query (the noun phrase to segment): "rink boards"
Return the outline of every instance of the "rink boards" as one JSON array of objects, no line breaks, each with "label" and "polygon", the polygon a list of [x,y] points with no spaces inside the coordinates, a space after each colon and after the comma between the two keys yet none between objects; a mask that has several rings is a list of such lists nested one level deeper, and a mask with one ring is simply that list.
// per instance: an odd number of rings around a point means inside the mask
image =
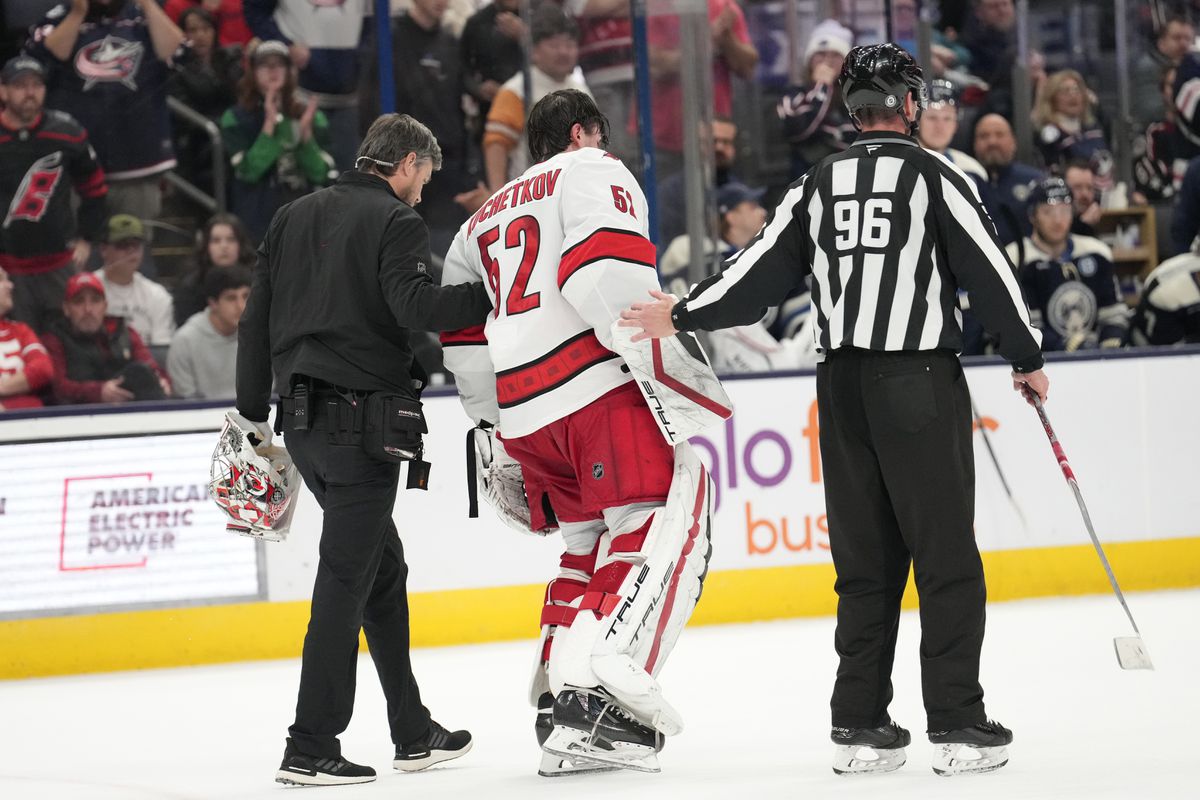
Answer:
[{"label": "rink boards", "polygon": [[[205,493],[211,449],[224,409],[209,407],[0,421],[0,678],[297,656],[305,627],[319,531],[315,500],[304,495],[288,542],[264,545],[228,534]],[[1200,353],[1052,363],[1049,411],[1123,588],[1131,591],[1200,585],[1200,494],[1198,487]],[[693,621],[700,624],[831,614],[836,608],[824,505],[814,377],[799,374],[728,382],[737,413],[728,424],[693,442],[714,477],[717,505],[709,579]],[[429,492],[401,492],[394,512],[409,562],[413,642],[420,646],[535,637],[543,587],[557,568],[558,539],[520,536],[494,520],[485,505],[478,520],[467,520],[463,447],[465,418],[455,397],[427,397],[428,457],[434,466]],[[1016,502],[1009,501],[979,430],[975,441],[977,489],[976,535],[985,559],[990,600],[1107,592],[1109,587],[1034,412],[1012,391],[1005,367],[968,367],[967,374],[983,426]]]}]

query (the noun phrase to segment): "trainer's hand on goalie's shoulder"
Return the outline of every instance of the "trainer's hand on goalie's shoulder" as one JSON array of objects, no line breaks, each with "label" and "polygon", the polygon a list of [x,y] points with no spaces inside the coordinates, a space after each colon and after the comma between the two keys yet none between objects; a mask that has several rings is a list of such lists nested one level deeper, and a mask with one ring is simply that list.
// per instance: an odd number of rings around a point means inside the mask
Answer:
[{"label": "trainer's hand on goalie's shoulder", "polygon": [[652,289],[648,293],[654,298],[653,302],[634,303],[627,309],[621,312],[620,326],[641,328],[641,331],[632,337],[632,342],[669,337],[678,333],[672,321],[672,311],[678,300],[675,295]]}]

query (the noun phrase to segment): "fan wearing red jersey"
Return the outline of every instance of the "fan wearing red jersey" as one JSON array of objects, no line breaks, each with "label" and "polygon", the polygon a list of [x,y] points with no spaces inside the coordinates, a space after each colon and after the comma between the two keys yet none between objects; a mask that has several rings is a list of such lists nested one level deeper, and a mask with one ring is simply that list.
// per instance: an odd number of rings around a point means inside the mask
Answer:
[{"label": "fan wearing red jersey", "polygon": [[698,599],[709,556],[710,479],[687,443],[671,445],[663,436],[613,338],[612,327],[622,308],[658,287],[654,248],[648,237],[644,194],[625,165],[604,150],[608,123],[589,96],[573,89],[547,94],[530,112],[527,130],[533,166],[495,193],[460,229],[445,260],[443,283],[485,281],[495,310],[479,328],[442,335],[446,364],[455,374],[465,409],[473,420],[491,427],[489,459],[516,458],[523,475],[529,529],[539,532],[561,530],[565,545],[559,576],[548,585],[542,616],[543,633],[529,699],[539,708],[537,731],[544,753],[540,774],[620,767],[655,772],[663,737],[681,731],[681,717],[665,700],[655,677]]},{"label": "fan wearing red jersey", "polygon": [[9,320],[8,315],[13,306],[13,283],[4,269],[0,266],[0,410],[39,407],[43,404],[37,393],[49,385],[53,377],[53,366],[46,350],[34,332],[25,324]]}]

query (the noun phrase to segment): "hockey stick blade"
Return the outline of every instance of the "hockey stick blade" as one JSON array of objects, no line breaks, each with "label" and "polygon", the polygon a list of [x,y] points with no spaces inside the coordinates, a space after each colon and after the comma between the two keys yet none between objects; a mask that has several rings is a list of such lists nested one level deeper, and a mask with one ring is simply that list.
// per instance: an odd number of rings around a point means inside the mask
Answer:
[{"label": "hockey stick blade", "polygon": [[1144,643],[1140,636],[1114,637],[1114,645],[1117,658],[1122,669],[1130,670],[1137,669],[1154,670],[1154,667]]},{"label": "hockey stick blade", "polygon": [[1035,408],[1052,448],[1055,457],[1065,478],[1075,497],[1087,531],[1113,590],[1133,628],[1135,636],[1114,637],[1114,645],[1119,665],[1124,669],[1154,669],[1146,647],[1140,636],[1140,632],[1097,535],[1073,471],[1065,455],[1064,450],[1053,429],[1040,399],[1028,386],[1023,386],[1023,393]]}]

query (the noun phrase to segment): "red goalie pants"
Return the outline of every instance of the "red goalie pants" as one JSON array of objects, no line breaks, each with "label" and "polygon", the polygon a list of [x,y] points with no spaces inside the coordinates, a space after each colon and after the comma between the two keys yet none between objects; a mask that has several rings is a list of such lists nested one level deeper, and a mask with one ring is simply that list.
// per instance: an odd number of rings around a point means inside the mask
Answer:
[{"label": "red goalie pants", "polygon": [[645,502],[665,502],[673,477],[674,451],[661,434],[639,390],[632,381],[609,392],[583,408],[528,435],[504,440],[506,451],[522,465],[534,529],[555,518],[560,522],[580,522],[601,519],[603,509]]}]

